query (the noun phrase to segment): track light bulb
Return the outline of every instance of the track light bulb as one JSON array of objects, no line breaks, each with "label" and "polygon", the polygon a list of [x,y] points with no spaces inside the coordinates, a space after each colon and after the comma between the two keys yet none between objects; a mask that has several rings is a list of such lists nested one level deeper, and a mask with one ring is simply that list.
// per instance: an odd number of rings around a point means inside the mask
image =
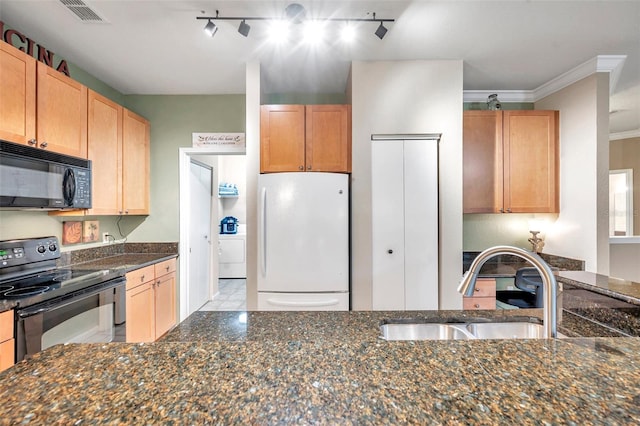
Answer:
[{"label": "track light bulb", "polygon": [[269,38],[272,42],[279,43],[283,43],[288,39],[289,35],[289,25],[288,21],[284,20],[276,20],[271,23],[269,30]]},{"label": "track light bulb", "polygon": [[218,28],[210,19],[205,26],[204,30],[207,35],[211,37],[213,37],[216,33],[218,29]]},{"label": "track light bulb", "polygon": [[250,25],[247,24],[245,20],[242,20],[239,26],[238,31],[239,33],[245,37],[247,37],[251,28]]},{"label": "track light bulb", "polygon": [[381,21],[379,26],[375,32],[375,35],[382,40],[386,34],[388,30],[384,27],[383,22]]},{"label": "track light bulb", "polygon": [[349,23],[347,23],[342,29],[341,34],[341,38],[344,42],[349,43],[353,42],[356,36],[356,32],[354,26]]}]

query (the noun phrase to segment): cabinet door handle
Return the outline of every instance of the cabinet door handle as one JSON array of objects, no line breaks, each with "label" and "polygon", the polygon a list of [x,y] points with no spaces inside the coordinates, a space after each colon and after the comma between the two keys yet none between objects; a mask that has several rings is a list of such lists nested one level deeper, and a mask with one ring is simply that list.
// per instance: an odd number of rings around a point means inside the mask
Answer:
[{"label": "cabinet door handle", "polygon": [[33,146],[37,146],[37,140],[35,139],[30,139],[29,141],[28,139],[28,144]]},{"label": "cabinet door handle", "polygon": [[166,266],[166,271],[168,272],[170,268],[170,266]]},{"label": "cabinet door handle", "polygon": [[509,207],[507,210],[508,213],[511,213],[512,211]]},{"label": "cabinet door handle", "polygon": [[304,170],[304,166],[300,165],[302,166],[299,166],[299,170],[301,171]]},{"label": "cabinet door handle", "polygon": [[140,279],[141,281],[142,282],[143,282],[145,277],[143,274]]},{"label": "cabinet door handle", "polygon": [[45,141],[41,143],[40,142],[40,147],[42,148],[46,148],[48,145],[49,144]]},{"label": "cabinet door handle", "polygon": [[474,307],[477,309],[481,308],[480,307],[480,305],[476,303],[475,305],[474,303]]},{"label": "cabinet door handle", "polygon": [[307,166],[307,170],[311,170],[313,168],[310,166],[311,165]]},{"label": "cabinet door handle", "polygon": [[504,209],[501,208],[499,211],[500,213],[504,213]]}]

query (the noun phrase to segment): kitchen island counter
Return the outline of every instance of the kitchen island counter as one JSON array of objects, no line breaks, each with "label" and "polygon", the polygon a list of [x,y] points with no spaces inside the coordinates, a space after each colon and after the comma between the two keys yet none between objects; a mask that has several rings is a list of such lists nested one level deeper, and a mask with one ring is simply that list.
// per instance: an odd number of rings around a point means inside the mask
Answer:
[{"label": "kitchen island counter", "polygon": [[[196,312],[161,341],[150,344],[74,344],[54,346],[0,374],[0,418],[9,423],[56,423],[95,422],[207,424],[245,424],[304,423],[334,424],[471,423],[477,424],[570,423],[594,423],[627,424],[640,422],[640,338],[573,338],[549,340],[499,340],[390,342],[379,339],[378,323],[385,318],[406,313],[386,313]],[[427,317],[449,317],[454,311],[423,313]]]}]

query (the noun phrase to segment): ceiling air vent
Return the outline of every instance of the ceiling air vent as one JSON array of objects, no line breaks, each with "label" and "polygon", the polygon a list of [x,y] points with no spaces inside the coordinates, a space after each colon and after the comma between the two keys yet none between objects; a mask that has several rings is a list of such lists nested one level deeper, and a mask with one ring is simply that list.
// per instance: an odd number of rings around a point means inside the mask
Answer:
[{"label": "ceiling air vent", "polygon": [[103,18],[85,2],[81,0],[59,0],[61,4],[74,14],[79,20],[83,22],[94,23],[107,23],[107,21]]}]

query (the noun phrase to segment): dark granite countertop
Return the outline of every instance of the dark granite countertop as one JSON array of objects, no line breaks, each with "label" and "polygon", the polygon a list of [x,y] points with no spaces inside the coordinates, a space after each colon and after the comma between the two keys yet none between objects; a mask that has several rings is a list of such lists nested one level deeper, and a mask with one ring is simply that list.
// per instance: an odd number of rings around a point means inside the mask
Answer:
[{"label": "dark granite countertop", "polygon": [[574,285],[599,293],[622,300],[635,305],[640,305],[640,283],[636,282],[619,279],[599,274],[583,271],[561,271],[556,274],[556,279],[560,282]]},{"label": "dark granite countertop", "polygon": [[[150,344],[74,344],[54,346],[0,374],[0,417],[4,423],[66,424],[85,423],[166,424],[515,424],[636,424],[640,422],[640,338],[574,338],[558,339],[387,342],[379,338],[379,320],[391,316],[447,317],[464,314],[453,310],[415,313],[395,312],[197,312],[158,342]],[[497,311],[473,312],[491,319]]]},{"label": "dark granite countertop", "polygon": [[166,260],[177,257],[177,254],[153,253],[126,253],[93,260],[77,264],[71,265],[70,268],[85,269],[124,269],[125,273],[133,270],[138,269]]}]

